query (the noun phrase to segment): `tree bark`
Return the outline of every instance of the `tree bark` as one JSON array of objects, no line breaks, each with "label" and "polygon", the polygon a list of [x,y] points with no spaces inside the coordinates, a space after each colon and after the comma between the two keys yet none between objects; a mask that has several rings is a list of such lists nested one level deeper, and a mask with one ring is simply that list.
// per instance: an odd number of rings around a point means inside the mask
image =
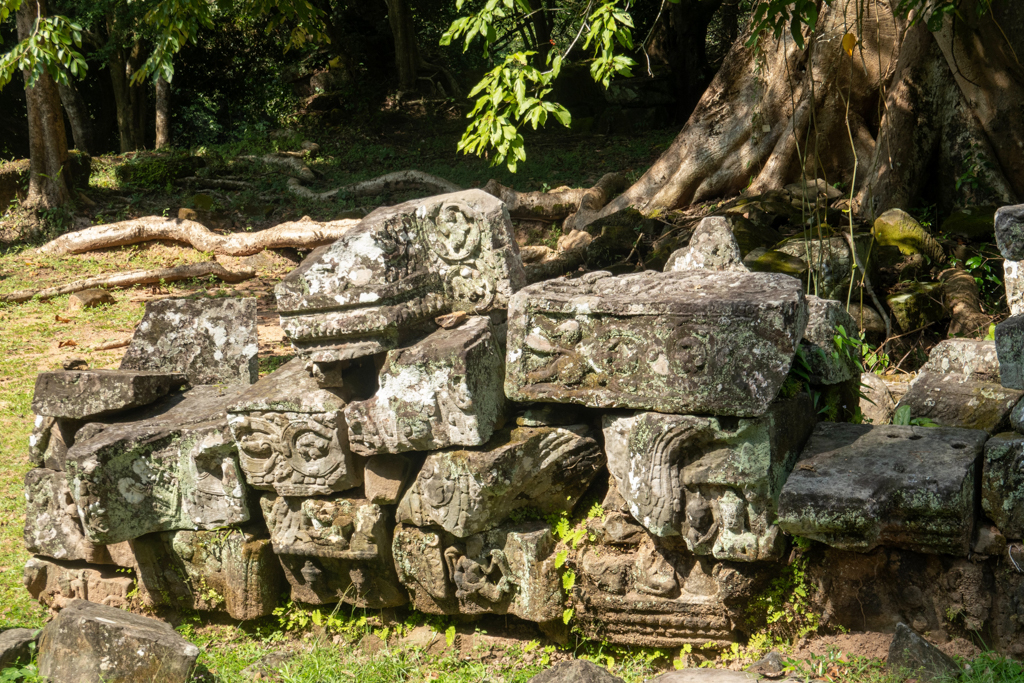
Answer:
[{"label": "tree bark", "polygon": [[[37,79],[34,85],[29,86],[29,72],[23,71],[23,77],[25,82],[29,135],[30,157],[30,172],[28,194],[22,206],[34,209],[45,209],[59,207],[72,202],[65,171],[68,157],[68,152],[63,119],[58,91],[55,83],[45,70]],[[16,20],[19,40],[26,40],[32,33],[36,20],[47,13],[45,0],[23,2],[17,13]]]},{"label": "tree bark", "polygon": [[407,0],[385,0],[388,10],[388,18],[394,41],[396,67],[398,74],[400,87],[404,89],[411,89],[415,87],[420,63],[420,58],[411,11]]},{"label": "tree bark", "polygon": [[[144,149],[145,111],[145,92],[143,87],[130,85],[130,78],[141,63],[141,46],[137,41],[130,49],[119,47],[111,51],[107,62],[114,94],[121,153]],[[114,15],[107,15],[108,33],[112,38],[117,35]]]},{"label": "tree bark", "polygon": [[163,77],[159,77],[156,83],[156,115],[155,138],[155,148],[158,149],[169,146],[171,142],[170,115],[169,111],[170,105],[170,85]]},{"label": "tree bark", "polygon": [[75,147],[80,151],[91,155],[95,150],[93,141],[94,137],[92,120],[84,99],[73,81],[66,85],[58,84],[58,90],[61,102],[68,117],[72,131]]}]

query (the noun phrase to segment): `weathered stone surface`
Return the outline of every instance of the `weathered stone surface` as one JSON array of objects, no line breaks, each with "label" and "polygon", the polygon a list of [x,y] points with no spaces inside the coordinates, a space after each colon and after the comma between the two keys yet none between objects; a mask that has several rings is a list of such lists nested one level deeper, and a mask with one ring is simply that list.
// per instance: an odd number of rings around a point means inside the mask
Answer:
[{"label": "weathered stone surface", "polygon": [[1006,433],[995,436],[986,443],[984,463],[981,482],[981,506],[986,515],[993,520],[998,528],[1008,539],[1017,540],[1024,538],[1024,466],[1024,436],[1014,433]]},{"label": "weathered stone surface", "polygon": [[895,634],[888,653],[887,664],[888,668],[896,670],[905,669],[918,680],[924,682],[954,680],[960,675],[961,670],[954,660],[916,633],[903,622],[896,626]]},{"label": "weathered stone surface", "polygon": [[1004,268],[1004,285],[1006,294],[1007,306],[1012,317],[1024,313],[1024,273],[1020,269],[1021,262],[1013,260],[1004,260],[1003,264]]},{"label": "weathered stone surface", "polygon": [[1000,207],[995,214],[995,236],[997,245],[1004,259],[1015,261],[1024,260],[1024,204]]},{"label": "weathered stone surface", "polygon": [[573,660],[559,663],[531,678],[528,683],[624,683],[623,679],[611,674],[606,670],[586,660],[573,659]]},{"label": "weathered stone surface", "polygon": [[135,683],[141,681],[160,681],[164,683],[187,683],[201,651],[174,631],[170,624],[114,608],[79,600],[71,603],[44,629],[40,637],[38,666],[39,676],[63,683]]},{"label": "weathered stone surface", "polygon": [[362,483],[361,464],[350,449],[343,411],[345,403],[337,390],[320,388],[304,367],[304,360],[296,358],[250,387],[229,406],[228,422],[238,447],[240,463],[249,484],[256,489],[273,490],[282,495],[298,496],[325,495],[355,487]]},{"label": "weathered stone surface", "polygon": [[84,422],[80,420],[75,420],[36,415],[33,431],[29,439],[29,458],[32,465],[53,470],[63,471],[66,459],[67,450],[74,444],[75,435]]},{"label": "weathered stone surface", "polygon": [[364,474],[364,487],[365,497],[371,502],[378,505],[390,505],[398,503],[405,486],[413,471],[413,463],[408,456],[393,454],[381,454],[370,457],[366,462]]},{"label": "weathered stone surface", "polygon": [[145,313],[134,334],[120,366],[122,370],[145,370],[184,373],[193,385],[218,384],[253,384],[258,378],[258,346],[256,316],[256,299],[219,298],[215,299],[165,299],[146,303]]},{"label": "weathered stone surface", "polygon": [[779,505],[779,526],[787,533],[817,540],[834,547],[865,552],[879,545],[906,548],[924,552],[966,556],[969,551],[974,519],[976,482],[978,463],[987,435],[981,430],[820,423],[815,429],[796,466],[783,487]]},{"label": "weathered stone surface", "polygon": [[430,453],[416,479],[400,501],[396,514],[398,521],[419,526],[438,525],[461,539],[495,527],[516,509],[529,508],[545,514],[571,510],[604,464],[604,456],[597,442],[588,435],[589,429],[583,425],[569,428],[518,428],[497,433],[486,446],[475,450],[452,450]]},{"label": "weathered stone surface", "polygon": [[886,300],[891,310],[891,317],[898,329],[906,333],[918,330],[942,319],[944,312],[942,302],[942,285],[937,283],[922,283],[916,282],[897,294],[889,296]]},{"label": "weathered stone surface", "polygon": [[913,418],[929,418],[941,426],[984,430],[991,434],[1001,431],[1009,426],[1010,413],[1024,395],[1022,391],[1005,388],[997,382],[976,381],[959,374],[938,374],[923,371],[912,382],[908,391],[900,400],[896,407],[909,406]]},{"label": "weathered stone surface", "polygon": [[681,670],[671,671],[650,679],[648,683],[754,683],[761,678],[753,673],[723,669],[686,668]]},{"label": "weathered stone surface", "polygon": [[1007,551],[1007,539],[997,527],[991,524],[983,523],[979,523],[976,530],[972,544],[972,553],[982,555],[989,555],[1000,556]]},{"label": "weathered stone surface", "polygon": [[435,450],[452,446],[475,446],[485,444],[504,417],[506,400],[504,394],[504,357],[497,343],[488,317],[474,315],[457,328],[439,330],[412,346],[389,352],[380,374],[379,389],[374,397],[366,401],[351,403],[344,409],[349,441],[353,450],[363,455]]},{"label": "weathered stone surface", "polygon": [[940,374],[958,374],[969,380],[998,383],[1000,379],[999,362],[994,341],[990,340],[986,341],[969,339],[948,339],[940,342],[930,351],[928,360],[919,371]]},{"label": "weathered stone surface", "polygon": [[420,528],[399,523],[395,531],[393,551],[400,581],[409,590],[415,609],[431,614],[512,614],[529,621],[544,622],[562,618],[563,598],[560,574],[555,567],[555,540],[548,525],[539,521],[506,525],[461,539],[436,528]]},{"label": "weathered stone surface", "polygon": [[34,648],[32,647],[38,639],[39,631],[34,629],[20,628],[12,628],[0,632],[0,671],[7,667],[17,666],[29,664],[33,657]]},{"label": "weathered stone surface", "polygon": [[733,233],[728,219],[719,216],[703,218],[694,231],[688,246],[670,255],[664,269],[665,272],[676,272],[696,270],[729,271],[746,271],[739,245]]},{"label": "weathered stone surface", "polygon": [[125,371],[121,370],[46,371],[37,376],[32,407],[37,415],[76,419],[93,419],[108,416],[131,409],[148,405],[187,385],[187,378],[179,373]]},{"label": "weathered stone surface", "polygon": [[774,523],[778,498],[784,482],[815,424],[814,412],[808,395],[802,395],[775,403],[761,418],[724,421],[719,418],[645,413],[626,416],[605,415],[604,432],[609,471],[633,516],[650,532],[659,537],[682,536],[689,550],[695,554],[742,561],[776,559],[785,545]]},{"label": "weathered stone surface", "polygon": [[264,492],[260,500],[264,518],[269,528],[274,551],[279,557],[290,585],[292,600],[314,604],[327,604],[341,601],[361,607],[377,608],[400,606],[409,600],[398,582],[391,554],[391,539],[388,528],[389,515],[386,510],[362,498],[287,498]]},{"label": "weathered stone surface", "polygon": [[1024,433],[1024,398],[1011,410],[1010,417],[1010,425],[1013,430],[1019,433]]},{"label": "weathered stone surface", "polygon": [[68,310],[73,311],[88,308],[94,308],[101,305],[115,304],[116,300],[108,291],[96,288],[76,292],[70,295],[68,301]]},{"label": "weathered stone surface", "polygon": [[93,432],[89,438],[78,439],[67,455],[67,470],[86,536],[91,542],[109,544],[129,540],[151,532],[181,529],[211,529],[247,521],[249,517],[246,486],[237,461],[237,450],[227,427],[225,409],[245,386],[236,385],[227,387],[199,386],[162,406],[152,415],[138,421],[86,426],[81,432]]},{"label": "weathered stone surface", "polygon": [[130,606],[130,596],[134,587],[134,580],[131,575],[119,572],[113,567],[91,567],[78,563],[63,563],[39,557],[31,557],[24,567],[23,582],[32,598],[53,609],[60,610],[76,599],[86,600],[120,608]]},{"label": "weathered stone surface", "polygon": [[[846,300],[849,290],[850,277],[854,270],[854,264],[848,243],[840,236],[820,239],[816,231],[808,231],[787,239],[765,254],[774,256],[773,260],[779,265],[780,258],[798,259],[803,262],[802,279],[807,280],[813,275],[815,289],[808,291],[816,291],[817,295],[831,299]],[[860,262],[870,264],[873,269],[878,265],[881,248],[868,233],[855,234],[855,243]],[[797,263],[791,260],[788,268],[792,270]]]},{"label": "weathered stone surface", "polygon": [[885,335],[886,331],[885,322],[876,310],[871,306],[866,304],[862,305],[855,301],[849,304],[848,311],[857,324],[856,329],[864,332],[869,338],[877,336]]},{"label": "weathered stone surface", "polygon": [[156,605],[165,604],[179,609],[193,609],[201,611],[224,610],[234,619],[247,620],[272,614],[285,587],[284,575],[264,530],[262,535],[238,528],[214,531],[181,531],[152,534],[133,540],[131,544],[136,559],[139,582]]},{"label": "weathered stone surface", "polygon": [[783,384],[806,324],[807,309],[799,280],[775,273],[702,272],[646,273],[614,277],[604,272],[589,273],[578,279],[540,282],[517,293],[510,304],[505,392],[512,400],[575,403],[601,408],[630,408],[689,414],[703,413],[749,417],[763,415]]},{"label": "weathered stone surface", "polygon": [[275,289],[282,327],[296,348],[322,363],[363,356],[395,348],[402,340],[431,327],[434,317],[454,310],[480,314],[505,307],[512,294],[526,283],[507,210],[501,201],[477,189],[427,198],[376,210],[333,245],[316,250]]},{"label": "weathered stone surface", "polygon": [[864,423],[882,425],[891,423],[895,412],[895,403],[887,385],[878,375],[870,372],[861,373],[861,389],[862,393],[859,403]]},{"label": "weathered stone surface", "polygon": [[809,376],[810,383],[831,385],[846,382],[861,374],[862,370],[859,358],[859,350],[837,347],[835,337],[839,334],[838,328],[842,327],[846,334],[856,338],[857,323],[839,301],[811,296],[805,296],[808,307],[808,322],[804,332],[802,345],[810,369]]},{"label": "weathered stone surface", "polygon": [[104,545],[93,544],[85,537],[77,508],[72,496],[65,473],[46,469],[37,468],[29,471],[25,479],[25,492],[26,500],[24,537],[26,549],[31,553],[62,560],[81,560],[96,564],[106,564],[112,561]]},{"label": "weathered stone surface", "polygon": [[1024,389],[1024,315],[1016,315],[1005,320],[995,327],[995,343],[1000,372],[1000,381],[1003,387],[1015,389]]}]

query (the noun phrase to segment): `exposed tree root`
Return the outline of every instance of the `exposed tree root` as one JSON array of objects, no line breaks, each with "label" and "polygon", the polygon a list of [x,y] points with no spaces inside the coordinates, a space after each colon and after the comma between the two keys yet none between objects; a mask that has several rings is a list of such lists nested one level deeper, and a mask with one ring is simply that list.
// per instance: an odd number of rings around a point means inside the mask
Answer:
[{"label": "exposed tree root", "polygon": [[254,188],[251,183],[243,181],[231,179],[214,179],[191,177],[187,177],[173,181],[175,185],[184,186],[239,191]]},{"label": "exposed tree root", "polygon": [[[482,189],[486,192],[500,199],[507,205],[510,215],[516,218],[542,220],[560,220],[568,218],[585,206],[587,210],[593,211],[602,207],[618,192],[626,186],[625,177],[619,173],[608,173],[603,176],[593,188],[566,189],[552,192],[519,192],[492,179]],[[564,231],[570,232],[571,228]]]},{"label": "exposed tree root", "polygon": [[438,194],[451,193],[464,189],[442,178],[416,170],[404,170],[383,175],[376,178],[347,185],[324,192],[317,192],[302,185],[300,178],[294,177],[288,180],[288,189],[299,196],[319,200],[329,199],[339,194],[350,196],[358,196],[377,195],[386,192],[413,189],[420,189]]},{"label": "exposed tree root", "polygon": [[56,256],[79,253],[155,240],[169,240],[186,243],[201,251],[230,256],[248,256],[267,249],[291,247],[307,249],[331,243],[339,238],[352,226],[360,222],[356,219],[342,219],[325,223],[306,221],[284,223],[260,232],[220,235],[212,232],[198,222],[151,216],[132,220],[97,226],[61,236],[39,248],[39,253]]},{"label": "exposed tree root", "polygon": [[983,337],[986,333],[993,319],[981,312],[981,303],[979,291],[973,277],[961,268],[951,268],[941,272],[939,276],[944,285],[943,290],[943,303],[951,319],[947,336]]},{"label": "exposed tree root", "polygon": [[524,256],[533,250],[532,256],[536,259],[529,262],[524,263],[527,283],[530,284],[561,276],[576,269],[585,264],[588,249],[593,239],[591,235],[583,231],[577,231],[564,235],[559,239],[557,252],[546,247],[523,247]]},{"label": "exposed tree root", "polygon": [[314,181],[316,177],[312,170],[307,166],[301,158],[284,155],[267,154],[261,157],[253,156],[240,156],[236,158],[239,160],[247,161],[282,167],[290,171],[292,175],[308,182]]},{"label": "exposed tree root", "polygon": [[250,268],[244,268],[237,271],[229,271],[218,263],[210,261],[201,263],[154,270],[141,270],[96,277],[71,283],[66,285],[38,290],[23,290],[0,297],[1,302],[18,303],[28,301],[34,298],[45,299],[98,287],[111,288],[123,288],[141,284],[149,284],[205,277],[213,275],[228,283],[236,283],[255,277],[255,271]]}]

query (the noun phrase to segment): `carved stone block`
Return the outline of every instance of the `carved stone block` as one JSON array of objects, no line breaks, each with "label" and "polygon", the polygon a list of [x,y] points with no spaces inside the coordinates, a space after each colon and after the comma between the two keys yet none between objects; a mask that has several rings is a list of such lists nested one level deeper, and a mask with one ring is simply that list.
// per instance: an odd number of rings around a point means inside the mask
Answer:
[{"label": "carved stone block", "polygon": [[975,513],[978,467],[987,434],[981,430],[819,423],[815,429],[796,466],[783,487],[779,505],[779,525],[786,533],[819,541],[839,549],[866,552],[881,545],[934,553],[965,556],[969,553]]},{"label": "carved stone block", "polygon": [[361,465],[348,447],[348,434],[343,415],[344,402],[337,391],[320,388],[305,369],[303,359],[296,358],[245,391],[229,408],[229,425],[238,447],[240,462],[248,483],[258,490],[273,490],[282,495],[300,496],[325,495],[355,487],[362,482]]},{"label": "carved stone block", "polygon": [[508,212],[502,202],[478,189],[426,198],[376,210],[333,245],[316,250],[275,289],[282,327],[297,349],[323,363],[368,355],[395,348],[401,341],[430,327],[435,316],[452,311],[479,313],[505,308],[511,294],[526,283]]},{"label": "carved stone block", "polygon": [[677,250],[670,255],[664,268],[664,272],[676,272],[698,270],[706,270],[721,271],[728,270],[745,271],[742,252],[727,218],[719,216],[703,218],[695,229],[686,248]]},{"label": "carved stone block", "polygon": [[746,561],[777,559],[784,547],[775,519],[778,499],[784,482],[814,426],[814,412],[809,397],[802,395],[775,403],[762,418],[736,419],[643,413],[625,416],[605,415],[603,424],[609,471],[631,514],[649,531],[658,537],[681,536],[692,553],[723,559]]},{"label": "carved stone block", "polygon": [[452,450],[430,453],[416,479],[400,501],[396,514],[398,521],[419,526],[438,525],[459,538],[464,538],[498,526],[516,509],[530,508],[545,514],[571,510],[604,464],[604,456],[597,442],[588,436],[586,426],[571,428],[520,428],[498,432],[485,447],[474,450]]},{"label": "carved stone block", "polygon": [[80,599],[126,609],[130,607],[130,598],[135,582],[132,576],[120,573],[113,567],[90,567],[80,564],[58,562],[39,557],[31,557],[25,565],[23,577],[24,584],[32,598],[53,609],[60,610],[73,600]]},{"label": "carved stone block", "polygon": [[88,425],[81,430],[91,438],[77,439],[67,456],[67,467],[71,488],[87,538],[94,543],[110,544],[133,539],[151,532],[182,529],[211,529],[247,521],[249,517],[246,486],[237,462],[237,452],[226,423],[226,406],[234,400],[243,385],[231,387],[199,386],[155,414],[135,422]]},{"label": "carved stone block", "polygon": [[169,605],[179,609],[193,609],[201,611],[223,610],[234,619],[245,620],[266,616],[272,613],[285,586],[284,575],[265,532],[261,535],[238,529],[226,529],[215,531],[178,531],[147,535],[130,542],[136,558],[139,582],[156,605]]},{"label": "carved stone block", "polygon": [[538,283],[519,291],[510,302],[505,391],[511,400],[583,404],[594,408],[631,408],[683,414],[712,414],[751,417],[763,414],[779,392],[789,370],[807,320],[807,308],[799,280],[781,274],[695,271],[664,273],[651,272],[615,277],[600,271],[571,280],[562,279]]},{"label": "carved stone block", "polygon": [[1024,451],[1024,437],[1017,434],[1008,433],[995,436],[986,443],[984,462],[981,484],[981,506],[986,515],[993,520],[998,528],[1008,539],[1017,540],[1024,538]]},{"label": "carved stone block", "polygon": [[43,372],[37,376],[32,404],[34,412],[38,415],[75,419],[96,419],[150,404],[187,385],[188,381],[184,374],[177,373],[124,371],[120,370],[76,370],[66,371]]},{"label": "carved stone block", "polygon": [[147,302],[144,315],[135,332],[122,360],[121,369],[162,371],[184,373],[193,385],[218,384],[251,384],[258,379],[258,346],[255,298],[217,298],[213,299],[169,299]]},{"label": "carved stone block", "polygon": [[72,497],[65,473],[36,467],[26,474],[25,483],[26,502],[24,536],[26,549],[31,553],[62,560],[81,560],[96,564],[113,563],[106,546],[92,543],[85,536],[75,503]]},{"label": "carved stone block", "polygon": [[981,381],[972,377],[984,376],[977,373],[966,375],[955,373],[941,374],[922,370],[910,385],[908,392],[901,398],[896,408],[909,405],[912,418],[929,418],[941,426],[983,430],[992,435],[1010,427],[1010,416],[1013,409],[1024,395],[1024,391],[1006,388],[1000,385],[997,376],[995,381]]},{"label": "carved stone block", "polygon": [[414,464],[410,456],[391,454],[374,455],[367,459],[364,472],[364,489],[366,498],[371,502],[380,505],[393,505],[398,503],[405,486],[413,471]]},{"label": "carved stone block", "polygon": [[1000,381],[1003,387],[1020,390],[1024,390],[1024,314],[1013,316],[999,323],[995,329],[995,343],[1000,371]]},{"label": "carved stone block", "polygon": [[259,501],[270,532],[274,551],[279,557],[290,585],[292,600],[314,604],[327,604],[341,601],[361,607],[378,608],[398,606],[407,603],[408,597],[398,584],[391,553],[391,540],[388,527],[389,516],[386,510],[362,498],[286,498],[265,492]]},{"label": "carved stone block", "polygon": [[350,403],[345,409],[350,444],[355,451],[363,455],[435,450],[452,446],[473,446],[485,444],[504,415],[506,400],[504,394],[504,357],[494,337],[489,318],[475,315],[456,328],[439,330],[412,346],[389,352],[380,375],[379,389],[374,397],[366,401]]},{"label": "carved stone block", "polygon": [[36,415],[33,431],[29,439],[29,461],[34,466],[63,472],[68,449],[74,444],[75,435],[84,422],[79,420]]},{"label": "carved stone block", "polygon": [[555,541],[548,525],[538,522],[507,525],[460,540],[440,529],[422,528],[400,524],[395,531],[393,551],[400,581],[411,593],[414,609],[431,614],[513,614],[528,621],[543,622],[562,618],[563,598],[560,575],[555,566]]}]

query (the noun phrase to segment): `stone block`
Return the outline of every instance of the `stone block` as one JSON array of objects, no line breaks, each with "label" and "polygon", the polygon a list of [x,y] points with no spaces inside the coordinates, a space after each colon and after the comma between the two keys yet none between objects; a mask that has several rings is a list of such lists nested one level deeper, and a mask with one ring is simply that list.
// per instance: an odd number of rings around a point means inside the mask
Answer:
[{"label": "stone block", "polygon": [[138,580],[155,605],[169,605],[177,609],[194,609],[200,611],[225,611],[232,619],[245,620],[271,615],[286,585],[281,567],[265,531],[261,534],[241,529],[225,529],[216,531],[177,531],[152,534],[133,540],[131,544],[137,564]]},{"label": "stone block", "polygon": [[918,330],[930,324],[941,320],[944,314],[942,299],[942,285],[938,283],[919,283],[915,282],[908,289],[902,290],[897,294],[887,297],[886,301],[890,307],[892,319],[901,331],[907,333]]},{"label": "stone block", "polygon": [[564,600],[560,575],[555,566],[555,540],[548,525],[540,521],[506,525],[459,540],[443,530],[399,524],[395,531],[393,552],[400,582],[409,590],[414,608],[425,613],[451,615],[512,614],[528,621],[541,622],[562,618]]},{"label": "stone block", "polygon": [[135,586],[134,578],[111,567],[93,567],[78,563],[65,563],[38,557],[31,557],[24,567],[23,582],[31,597],[54,610],[61,610],[74,600],[86,600],[118,608],[130,608],[132,592]]},{"label": "stone block", "polygon": [[994,229],[997,246],[1005,260],[1016,261],[1024,260],[1024,204],[1000,207],[995,214]]},{"label": "stone block", "polygon": [[611,674],[606,670],[587,660],[574,659],[569,661],[560,662],[531,678],[527,683],[624,683],[623,679]]},{"label": "stone block", "polygon": [[92,288],[73,293],[69,296],[68,303],[68,311],[74,311],[89,308],[93,308],[103,305],[115,304],[116,300],[108,291],[96,288]]},{"label": "stone block", "polygon": [[669,257],[664,269],[665,272],[678,272],[696,270],[729,271],[746,271],[740,247],[733,233],[728,219],[720,216],[703,218],[693,232],[688,246],[672,253]]},{"label": "stone block", "polygon": [[928,360],[920,369],[920,373],[949,374],[958,374],[969,380],[1000,383],[1000,368],[995,341],[991,340],[986,341],[969,339],[947,339],[940,342],[930,351]]},{"label": "stone block", "polygon": [[255,298],[217,298],[213,299],[165,299],[146,303],[145,315],[137,327],[120,366],[122,370],[144,370],[184,373],[193,385],[220,384],[252,384],[258,380],[258,346],[256,316],[257,303]]},{"label": "stone block", "polygon": [[31,553],[62,560],[80,560],[96,564],[108,564],[112,562],[105,545],[93,544],[85,537],[77,507],[73,499],[65,473],[41,468],[29,470],[25,478],[25,491],[26,501],[24,535],[26,549]]},{"label": "stone block", "polygon": [[76,433],[83,424],[82,420],[76,420],[36,415],[34,427],[29,439],[29,458],[32,465],[58,471],[64,471],[67,451],[74,443]]},{"label": "stone block", "polygon": [[72,494],[78,507],[86,537],[93,543],[110,544],[133,539],[151,532],[182,529],[215,529],[226,525],[243,523],[249,519],[248,494],[243,475],[238,465],[236,447],[228,429],[225,409],[245,386],[235,385],[230,387],[198,386],[140,421],[86,426],[82,431],[90,430],[89,438],[78,439],[68,453],[67,466]]},{"label": "stone block", "polygon": [[786,533],[819,541],[836,548],[866,552],[880,545],[911,549],[919,552],[966,556],[969,552],[975,517],[978,465],[987,436],[984,431],[963,429],[857,425],[841,423],[819,423],[815,429],[796,466],[783,487],[780,499],[778,524]]},{"label": "stone block", "polygon": [[995,329],[995,343],[999,366],[1001,384],[1005,387],[1019,390],[1024,389],[1024,315],[1015,315],[998,324]]},{"label": "stone block", "polygon": [[506,400],[504,394],[504,357],[495,339],[489,318],[475,315],[455,329],[442,329],[409,347],[388,352],[379,380],[379,389],[373,398],[346,406],[345,415],[350,446],[361,455],[435,450],[455,446],[475,446],[485,444],[504,418]]},{"label": "stone block", "polygon": [[861,394],[859,403],[864,423],[882,425],[891,423],[895,412],[895,404],[889,389],[885,382],[875,373],[867,372],[861,374]]},{"label": "stone block", "polygon": [[1017,540],[1024,538],[1024,459],[1024,436],[1014,433],[1004,433],[991,438],[986,444],[981,483],[981,505],[984,512],[1008,539]]},{"label": "stone block", "polygon": [[1008,308],[1011,316],[1015,316],[1024,313],[1024,273],[1022,273],[1020,266],[1021,262],[1013,260],[1004,260],[1004,284]]},{"label": "stone block", "polygon": [[1010,413],[1024,395],[1020,390],[1004,388],[997,382],[978,381],[959,374],[939,374],[922,371],[912,382],[908,391],[900,400],[897,407],[910,406],[912,418],[929,418],[941,426],[983,430],[993,435],[1009,426]]},{"label": "stone block", "polygon": [[32,406],[36,415],[75,419],[93,419],[105,417],[150,404],[186,386],[189,382],[183,374],[162,372],[110,370],[44,371],[37,376]]},{"label": "stone block", "polygon": [[952,658],[924,639],[903,622],[897,625],[887,658],[887,668],[897,671],[905,670],[922,683],[929,683],[941,681],[954,680],[960,675],[961,669]]},{"label": "stone block", "polygon": [[388,511],[364,499],[344,497],[297,499],[263,493],[260,502],[264,518],[270,531],[274,552],[278,555],[291,588],[291,600],[313,604],[328,604],[342,602],[360,607],[379,608],[400,606],[408,602],[408,597],[398,582],[392,558]]},{"label": "stone block", "polygon": [[80,600],[71,603],[42,631],[39,644],[38,672],[42,678],[63,683],[130,683],[159,680],[163,683],[187,683],[200,653],[199,649],[184,639],[167,623],[117,609]]},{"label": "stone block", "polygon": [[686,414],[710,414],[751,417],[763,414],[779,392],[789,370],[807,321],[807,307],[799,280],[777,273],[702,272],[648,273],[614,277],[605,272],[593,272],[572,280],[561,279],[537,283],[517,293],[510,304],[505,392],[511,400],[582,404],[597,408],[627,408]]},{"label": "stone block", "polygon": [[543,514],[571,511],[604,463],[604,456],[597,442],[589,436],[587,426],[571,428],[518,428],[497,433],[488,444],[478,449],[452,450],[430,453],[417,477],[400,501],[396,514],[398,521],[418,526],[437,525],[461,539],[498,526],[516,509],[531,509]]},{"label": "stone block", "polygon": [[250,387],[229,406],[229,426],[238,447],[240,463],[250,486],[260,490],[273,490],[282,495],[296,496],[325,495],[353,488],[362,483],[362,464],[351,451],[343,411],[345,404],[338,390],[320,388],[306,370],[304,360],[296,358]]},{"label": "stone block", "polygon": [[393,454],[382,454],[372,456],[367,459],[364,472],[364,487],[365,497],[371,502],[378,505],[392,505],[398,503],[406,483],[413,471],[413,463],[408,456]]},{"label": "stone block", "polygon": [[848,382],[862,373],[859,350],[846,347],[838,348],[834,338],[839,334],[838,328],[842,327],[848,336],[857,337],[857,323],[840,302],[809,295],[805,297],[808,305],[808,321],[801,346],[809,366],[809,380],[811,384],[828,385]]},{"label": "stone block", "polygon": [[316,250],[275,288],[282,327],[300,353],[316,355],[315,362],[326,363],[365,356],[396,348],[400,342],[433,328],[433,317],[455,310],[481,314],[506,307],[510,296],[526,282],[507,209],[501,201],[477,189],[416,200],[374,211],[333,245]]},{"label": "stone block", "polygon": [[625,416],[605,415],[604,433],[609,472],[633,517],[656,537],[682,536],[688,549],[695,554],[740,561],[778,559],[785,545],[774,518],[781,489],[813,427],[816,419],[809,397],[802,393],[795,398],[779,401],[761,418],[730,420],[723,418],[642,413]]},{"label": "stone block", "polygon": [[0,632],[0,672],[10,667],[23,666],[31,663],[40,631],[36,629],[20,628],[10,628]]}]

